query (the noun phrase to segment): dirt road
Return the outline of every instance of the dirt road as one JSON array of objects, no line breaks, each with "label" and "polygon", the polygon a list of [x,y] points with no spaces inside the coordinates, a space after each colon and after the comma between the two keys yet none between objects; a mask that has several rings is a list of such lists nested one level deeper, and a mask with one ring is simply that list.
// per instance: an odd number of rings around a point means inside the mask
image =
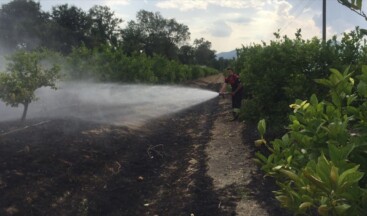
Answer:
[{"label": "dirt road", "polygon": [[[94,123],[71,118],[65,119],[36,119],[23,124],[15,122],[0,122],[0,215],[148,215],[176,215],[209,215],[282,215],[271,196],[271,188],[251,160],[254,151],[251,141],[254,131],[243,123],[229,121],[229,100],[218,97],[175,114],[156,119],[136,128]],[[195,82],[190,85],[216,89],[221,81],[220,75]]]}]

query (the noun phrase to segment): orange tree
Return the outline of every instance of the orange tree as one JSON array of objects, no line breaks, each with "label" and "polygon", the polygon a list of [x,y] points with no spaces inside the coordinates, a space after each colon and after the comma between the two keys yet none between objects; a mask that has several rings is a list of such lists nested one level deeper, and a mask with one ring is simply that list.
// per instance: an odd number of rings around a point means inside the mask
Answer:
[{"label": "orange tree", "polygon": [[344,35],[340,41],[335,37],[325,42],[316,37],[309,40],[302,39],[300,29],[296,34],[296,39],[291,39],[286,36],[281,37],[279,34],[275,33],[276,39],[267,44],[266,43],[249,46],[238,50],[238,58],[236,64],[236,69],[240,74],[245,87],[246,99],[243,105],[241,115],[245,120],[257,122],[258,120],[263,118],[267,120],[269,128],[271,128],[277,133],[281,133],[287,120],[287,116],[290,112],[288,105],[298,98],[305,101],[313,92],[323,99],[327,93],[327,89],[321,86],[315,85],[314,79],[326,78],[328,74],[328,68],[335,68],[339,70],[343,70],[350,65],[352,70],[356,69],[360,71],[361,65],[366,63],[365,43],[362,39],[363,36],[357,27],[356,30]]},{"label": "orange tree", "polygon": [[36,100],[35,90],[42,87],[51,87],[52,89],[56,89],[56,81],[58,80],[60,68],[55,64],[47,67],[47,62],[43,62],[49,54],[47,51],[34,51],[30,52],[24,51],[18,51],[8,58],[7,71],[0,73],[0,99],[4,101],[9,106],[16,107],[21,103],[24,107],[21,119],[23,122],[26,118],[28,106],[32,101]]},{"label": "orange tree", "polygon": [[366,147],[367,131],[367,66],[363,66],[360,74],[354,75],[347,69],[342,73],[335,69],[331,69],[331,74],[328,78],[315,80],[329,89],[327,97],[322,101],[314,94],[307,100],[298,100],[289,106],[294,110],[289,117],[290,121],[287,128],[287,132],[279,139],[275,139],[269,143],[264,139],[265,127],[265,121],[261,120],[257,126],[262,137],[254,143],[258,146],[266,146],[270,153],[267,157],[261,153],[257,153],[258,160],[264,172],[275,179],[280,188],[274,192],[281,205],[295,214],[313,215],[316,211],[320,215],[365,215],[367,198],[367,179],[364,175],[367,171]]}]

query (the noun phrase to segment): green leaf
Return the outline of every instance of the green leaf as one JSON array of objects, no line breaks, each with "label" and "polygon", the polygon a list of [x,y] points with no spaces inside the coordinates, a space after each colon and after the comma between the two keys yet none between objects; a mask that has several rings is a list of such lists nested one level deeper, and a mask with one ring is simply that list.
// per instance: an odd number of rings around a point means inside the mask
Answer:
[{"label": "green leaf", "polygon": [[362,0],[356,0],[356,5],[359,10],[363,9],[362,8]]},{"label": "green leaf", "polygon": [[314,94],[313,93],[310,99],[310,102],[312,106],[317,106],[318,104],[318,100],[316,95]]},{"label": "green leaf", "polygon": [[339,205],[335,207],[334,206],[336,213],[337,211],[337,215],[343,215],[351,206],[347,204],[341,204],[343,205]]},{"label": "green leaf", "polygon": [[331,165],[327,159],[326,159],[325,155],[323,155],[318,158],[318,162],[316,166],[316,172],[317,174],[321,179],[324,183],[327,183],[329,179],[329,174],[331,169]]},{"label": "green leaf", "polygon": [[332,165],[330,172],[330,179],[334,187],[337,187],[338,180],[339,176],[339,172],[338,174],[339,169],[337,167],[333,166]]},{"label": "green leaf", "polygon": [[319,178],[315,176],[308,173],[309,172],[304,172],[304,176],[309,180],[310,180],[311,183],[320,189],[328,193],[329,193],[329,191],[326,186],[324,182]]},{"label": "green leaf", "polygon": [[279,172],[285,175],[296,183],[299,183],[301,180],[298,175],[291,171],[283,169],[280,169]]},{"label": "green leaf", "polygon": [[362,65],[362,73],[363,75],[367,75],[367,65]]},{"label": "green leaf", "polygon": [[365,82],[361,81],[357,86],[357,90],[360,95],[364,97],[367,97],[367,84]]},{"label": "green leaf", "polygon": [[266,144],[266,140],[262,139],[258,139],[260,140],[255,140],[255,145],[256,147],[260,147],[261,145]]},{"label": "green leaf", "polygon": [[337,69],[331,68],[330,70],[331,74],[332,72],[331,79],[334,80],[334,84],[336,84],[345,78],[343,76]]},{"label": "green leaf", "polygon": [[327,87],[332,87],[332,83],[327,79],[315,79],[315,82],[319,84],[323,85]]},{"label": "green leaf", "polygon": [[304,202],[300,204],[299,209],[303,210],[306,209],[310,208],[312,205],[312,203],[310,202]]},{"label": "green leaf", "polygon": [[333,104],[337,107],[341,107],[341,101],[340,97],[337,93],[333,92],[331,93],[332,99]]},{"label": "green leaf", "polygon": [[283,168],[283,165],[279,165],[272,168],[273,171],[277,171]]},{"label": "green leaf", "polygon": [[255,153],[255,154],[263,163],[267,163],[268,161],[266,157],[262,154],[258,152]]},{"label": "green leaf", "polygon": [[262,139],[266,131],[266,123],[264,119],[261,119],[258,123],[257,128],[260,134],[260,135]]},{"label": "green leaf", "polygon": [[291,156],[290,155],[287,159],[287,163],[290,164],[292,160],[293,157]]},{"label": "green leaf", "polygon": [[338,184],[339,185],[343,188],[341,189],[346,189],[346,187],[351,185],[360,181],[364,175],[363,173],[358,171],[359,165],[356,166],[341,173],[339,177]]},{"label": "green leaf", "polygon": [[357,95],[349,95],[347,98],[347,106],[349,106],[358,98]]},{"label": "green leaf", "polygon": [[333,144],[328,144],[329,150],[329,154],[332,162],[337,163],[341,161],[345,161],[347,160],[349,155],[353,150],[355,147],[355,145],[351,144],[345,146],[339,147],[338,147]]},{"label": "green leaf", "polygon": [[329,215],[329,210],[330,208],[326,205],[320,205],[318,208],[318,213],[323,216]]}]

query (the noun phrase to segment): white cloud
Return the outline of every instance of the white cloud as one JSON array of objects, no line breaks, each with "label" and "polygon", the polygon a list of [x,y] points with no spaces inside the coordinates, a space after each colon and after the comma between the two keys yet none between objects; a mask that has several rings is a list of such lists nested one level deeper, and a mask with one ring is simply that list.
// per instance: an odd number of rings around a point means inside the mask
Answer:
[{"label": "white cloud", "polygon": [[271,1],[266,4],[261,10],[257,10],[252,20],[247,27],[247,34],[254,35],[253,40],[257,41],[270,39],[270,37],[273,37],[273,33],[281,26],[288,22],[291,17],[289,14],[289,12],[292,7],[290,4],[284,1]]},{"label": "white cloud", "polygon": [[289,15],[290,10],[292,9],[292,5],[287,2],[283,1],[279,1],[277,4],[278,6],[277,10],[277,14],[280,16],[288,17]]},{"label": "white cloud", "polygon": [[240,0],[211,0],[210,3],[216,5],[223,7],[239,9],[237,8],[252,8],[257,9],[255,8],[260,8],[266,3],[265,1],[253,0],[246,0],[248,1]]},{"label": "white cloud", "polygon": [[130,0],[105,0],[104,3],[106,5],[110,7],[115,6],[129,5],[130,4]]},{"label": "white cloud", "polygon": [[209,31],[212,36],[217,37],[228,37],[230,36],[232,32],[232,28],[227,24],[223,21],[216,21],[211,27],[208,31]]},{"label": "white cloud", "polygon": [[222,14],[218,17],[216,18],[220,19],[227,20],[225,21],[232,22],[242,24],[246,24],[250,22],[252,19],[252,18],[251,14],[245,13],[231,12],[233,13],[224,13]]},{"label": "white cloud", "polygon": [[291,10],[294,8],[291,4],[285,1],[279,1],[275,8],[276,14],[274,17],[275,21],[273,25],[277,27],[272,29],[272,33],[280,29],[281,35],[286,35],[293,39],[295,33],[296,33],[297,29],[302,29],[301,33],[303,38],[309,38],[320,35],[320,29],[315,22],[313,17],[314,17],[316,13],[309,10],[310,3],[307,5],[301,5],[301,11],[295,11],[292,15]]},{"label": "white cloud", "polygon": [[[230,37],[225,38],[213,37],[207,38],[213,42],[213,47],[217,50],[230,50],[230,47],[234,47],[239,48],[243,45],[249,45],[255,43],[259,43],[263,41],[267,42],[275,39],[273,33],[282,27],[281,35],[288,35],[291,39],[295,37],[296,30],[300,28],[302,29],[302,37],[306,39],[316,36],[320,36],[320,28],[318,27],[313,19],[314,13],[301,14],[301,15],[291,13],[293,6],[288,1],[280,0],[268,0],[262,7],[253,9],[250,11],[248,16],[242,18],[247,18],[247,22],[226,22],[232,30]],[[240,15],[233,14],[236,16],[241,17]],[[332,29],[327,29],[329,33]]]},{"label": "white cloud", "polygon": [[182,11],[184,11],[196,9],[206,9],[208,5],[208,2],[204,1],[200,1],[180,0],[164,0],[166,1],[161,1],[156,4],[156,5],[158,8],[171,9],[178,9]]},{"label": "white cloud", "polygon": [[265,2],[264,1],[254,0],[245,0],[247,1],[241,0],[162,0],[164,1],[160,1],[155,5],[159,8],[170,9],[178,9],[182,11],[193,10],[197,9],[201,10],[205,10],[210,4],[222,7],[235,9],[248,8],[259,8],[265,4]]}]

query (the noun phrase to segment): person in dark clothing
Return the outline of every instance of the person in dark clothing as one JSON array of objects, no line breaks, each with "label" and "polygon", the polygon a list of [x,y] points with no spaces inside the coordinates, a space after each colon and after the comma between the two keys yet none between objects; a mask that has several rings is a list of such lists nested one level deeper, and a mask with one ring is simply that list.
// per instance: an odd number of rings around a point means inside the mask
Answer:
[{"label": "person in dark clothing", "polygon": [[243,96],[243,85],[242,85],[238,74],[234,73],[233,69],[232,68],[228,68],[226,69],[227,75],[226,73],[227,77],[226,76],[225,81],[222,86],[220,92],[220,94],[225,94],[226,90],[227,84],[230,84],[231,86],[232,105],[233,111],[234,120],[238,118],[242,100]]}]

